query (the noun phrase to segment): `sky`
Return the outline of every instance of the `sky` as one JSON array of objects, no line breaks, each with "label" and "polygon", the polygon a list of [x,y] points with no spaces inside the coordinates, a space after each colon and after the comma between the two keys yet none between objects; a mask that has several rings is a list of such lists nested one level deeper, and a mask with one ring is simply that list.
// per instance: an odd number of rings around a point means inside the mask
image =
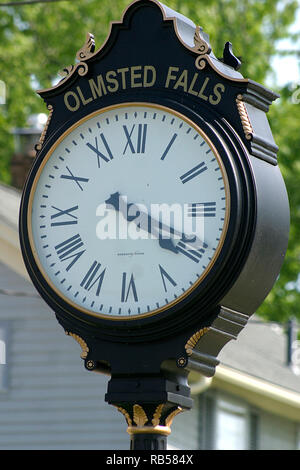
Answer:
[{"label": "sky", "polygon": [[[296,85],[297,83],[300,87],[300,57],[295,56],[289,56],[281,57],[278,55],[273,58],[272,63],[272,67],[274,71],[274,74],[268,78],[268,85],[272,86],[283,86],[289,83]],[[292,50],[296,50],[300,51],[300,37],[297,41],[293,42],[287,39],[279,41],[277,45],[277,51]],[[293,33],[300,33],[300,7],[297,14],[295,23],[291,26],[290,31]]]}]

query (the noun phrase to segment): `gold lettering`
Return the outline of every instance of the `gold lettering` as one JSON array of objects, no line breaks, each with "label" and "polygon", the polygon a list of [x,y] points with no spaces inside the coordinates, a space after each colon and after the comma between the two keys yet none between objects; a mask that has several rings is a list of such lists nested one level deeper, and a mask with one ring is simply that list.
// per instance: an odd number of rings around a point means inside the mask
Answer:
[{"label": "gold lettering", "polygon": [[[148,65],[144,67],[144,73],[143,86],[146,87],[151,87],[155,84],[156,80],[156,70],[154,66],[152,66]],[[148,72],[152,73],[152,80],[148,81]]]},{"label": "gold lettering", "polygon": [[140,71],[142,70],[142,66],[134,66],[132,67],[131,68],[131,88],[140,87],[142,87],[142,82],[137,80],[141,80],[142,76],[141,72]]},{"label": "gold lettering", "polygon": [[108,91],[110,92],[114,92],[118,91],[119,87],[119,83],[117,79],[112,77],[116,77],[116,72],[112,70],[106,73],[106,81],[113,86],[107,86]]},{"label": "gold lettering", "polygon": [[101,74],[97,76],[97,85],[94,80],[95,79],[89,79],[89,83],[92,94],[94,99],[97,99],[97,97],[102,97],[103,94],[107,95],[107,92],[102,75]]},{"label": "gold lettering", "polygon": [[198,91],[195,91],[193,88],[198,77],[198,73],[195,73],[192,81],[188,90],[188,93],[193,95],[198,96]]},{"label": "gold lettering", "polygon": [[212,105],[216,105],[220,103],[222,97],[221,93],[224,93],[225,89],[225,87],[222,83],[218,83],[214,86],[213,93],[214,91],[214,95],[210,95],[209,97],[209,101]]},{"label": "gold lettering", "polygon": [[188,71],[186,70],[185,69],[182,73],[174,86],[174,89],[177,89],[178,87],[182,87],[185,92],[187,92]]},{"label": "gold lettering", "polygon": [[84,106],[93,100],[93,98],[91,97],[87,99],[85,99],[85,98],[80,87],[78,85],[76,88],[79,96],[82,102],[82,103]]},{"label": "gold lettering", "polygon": [[200,91],[198,95],[199,97],[206,101],[208,100],[208,96],[204,95],[204,92],[207,85],[210,79],[208,78],[210,77],[206,77]]},{"label": "gold lettering", "polygon": [[178,76],[172,75],[172,72],[178,72],[179,70],[179,68],[178,67],[174,67],[170,66],[168,70],[167,79],[166,77],[165,87],[168,88],[171,80],[176,80]]},{"label": "gold lettering", "polygon": [[121,74],[122,82],[122,89],[125,90],[126,88],[126,74],[129,70],[128,66],[127,68],[122,68],[117,70],[117,72]]},{"label": "gold lettering", "polygon": [[[79,109],[80,105],[80,101],[78,97],[75,92],[71,91],[70,91],[66,93],[65,92],[64,99],[65,104],[67,108],[67,109],[73,112],[77,111]],[[75,102],[75,106],[72,106],[69,101],[69,97],[71,97],[72,96],[74,98]]]}]

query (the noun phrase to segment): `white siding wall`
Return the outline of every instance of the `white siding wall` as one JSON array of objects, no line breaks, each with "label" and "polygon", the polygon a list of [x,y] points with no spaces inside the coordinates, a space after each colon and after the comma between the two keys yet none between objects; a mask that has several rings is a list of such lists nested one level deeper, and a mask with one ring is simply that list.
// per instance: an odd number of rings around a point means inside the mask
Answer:
[{"label": "white siding wall", "polygon": [[[217,402],[221,399],[223,404],[222,409],[226,403],[228,412],[231,410],[235,419],[238,416],[245,419],[244,428],[236,427],[234,421],[227,422],[230,425],[227,438],[226,447],[219,447],[225,450],[230,449],[237,450],[243,448],[250,449],[251,436],[251,432],[255,432],[257,439],[256,445],[258,450],[293,450],[298,448],[299,444],[299,426],[292,421],[266,412],[262,409],[256,408],[255,413],[257,420],[257,429],[251,429],[251,419],[250,421],[252,407],[245,401],[234,395],[228,393],[224,394],[221,390],[215,389],[213,394],[211,391],[205,392],[206,399],[202,400],[202,406],[200,407],[200,400],[195,399],[195,404],[193,409],[180,415],[176,416],[172,425],[172,433],[168,441],[170,445],[174,448],[185,450],[193,450],[200,449],[202,444],[203,449],[218,449],[218,437],[222,432],[226,432],[226,428],[220,429],[221,422],[218,418],[221,409]],[[237,445],[237,439],[233,439],[236,431],[241,433],[238,440],[240,444],[241,440],[245,446]],[[198,421],[204,418],[202,434]],[[207,396],[210,399],[210,407],[208,408]],[[212,402],[215,406],[211,406]]]},{"label": "white siding wall", "polygon": [[168,439],[168,443],[169,447],[181,450],[195,450],[199,449],[199,409],[197,405],[197,398],[194,404],[194,408],[188,411],[183,412],[175,416],[174,420],[171,427],[172,432]]},{"label": "white siding wall", "polygon": [[[0,365],[8,368],[8,378],[6,391],[0,390],[0,449],[129,449],[129,437],[126,431],[127,426],[124,417],[113,407],[104,402],[108,378],[102,375],[86,371],[80,357],[81,349],[74,339],[65,335],[55,317],[42,300],[32,297],[23,297],[0,294],[0,322],[5,321],[9,327],[9,343],[7,347],[7,365]],[[9,290],[34,292],[29,283],[27,284],[18,276],[10,272],[0,264],[0,288],[9,286]]]},{"label": "white siding wall", "polygon": [[262,412],[260,418],[260,437],[259,441],[260,443],[259,450],[293,450],[297,448],[297,425],[292,422],[276,416],[266,413]]}]

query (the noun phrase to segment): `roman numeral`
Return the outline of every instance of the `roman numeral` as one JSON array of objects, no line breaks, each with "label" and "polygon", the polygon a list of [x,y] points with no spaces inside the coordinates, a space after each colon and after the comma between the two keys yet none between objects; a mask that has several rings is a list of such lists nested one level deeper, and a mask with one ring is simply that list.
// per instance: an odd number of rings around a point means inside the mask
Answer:
[{"label": "roman numeral", "polygon": [[[60,220],[56,222],[52,222],[51,225],[52,227],[59,226],[69,225],[73,225],[78,223],[78,218],[72,212],[78,210],[78,205],[65,210],[63,210],[58,208],[54,206],[51,206],[54,210],[59,211],[51,215],[51,220],[59,218],[59,219]],[[63,217],[61,221],[60,217]]]},{"label": "roman numeral", "polygon": [[103,133],[102,134],[101,132],[100,137],[107,153],[107,155],[103,154],[99,149],[98,143],[98,139],[99,138],[95,137],[95,146],[90,143],[85,144],[96,154],[97,158],[98,168],[100,168],[100,163],[101,159],[106,162],[108,162],[113,159],[113,157],[112,153]]},{"label": "roman numeral", "polygon": [[161,158],[161,160],[164,160],[170,150],[178,135],[178,134],[175,133],[170,141],[167,146]]},{"label": "roman numeral", "polygon": [[136,288],[133,275],[132,273],[130,279],[128,286],[127,291],[126,290],[127,279],[126,281],[127,276],[126,272],[123,272],[122,279],[121,301],[122,302],[127,302],[130,293],[132,294],[135,302],[138,302],[138,300]]},{"label": "roman numeral", "polygon": [[[147,132],[147,124],[138,124],[137,127],[134,123],[130,132],[128,131],[127,126],[123,125],[123,127],[127,141],[123,152],[123,156],[125,154],[128,148],[130,149],[132,154],[138,153],[145,153],[146,140]],[[136,128],[137,128],[137,132],[134,132]],[[133,135],[134,133],[134,137],[133,139]]]},{"label": "roman numeral", "polygon": [[205,251],[203,248],[197,249],[194,248],[192,244],[186,242],[180,241],[179,242],[176,246],[176,247],[178,251],[186,256],[193,261],[197,263],[199,262],[202,256],[202,255]]},{"label": "roman numeral", "polygon": [[80,183],[85,183],[89,181],[89,179],[87,178],[82,177],[78,176],[74,176],[72,172],[67,165],[66,168],[69,173],[69,175],[61,175],[61,178],[64,179],[73,181],[80,189],[82,192],[83,190],[83,188]]},{"label": "roman numeral", "polygon": [[184,184],[186,183],[200,174],[206,170],[207,170],[207,167],[206,167],[204,162],[202,162],[196,166],[181,176],[180,177],[181,182]]},{"label": "roman numeral", "polygon": [[86,250],[77,251],[84,245],[79,234],[76,235],[55,246],[55,249],[59,258],[61,262],[71,259],[73,260],[67,265],[66,271],[69,271],[82,255]]},{"label": "roman numeral", "polygon": [[177,284],[171,277],[164,269],[160,264],[159,266],[160,272],[164,288],[165,292],[167,292],[167,289],[165,280],[166,280],[173,285],[174,288]]},{"label": "roman numeral", "polygon": [[216,215],[216,202],[205,202],[203,203],[194,203],[188,204],[188,214],[186,214],[190,217],[215,217]]},{"label": "roman numeral", "polygon": [[101,289],[106,269],[106,268],[98,275],[100,268],[101,264],[96,261],[94,261],[86,274],[80,284],[80,286],[89,291],[93,288],[93,287],[97,282],[96,296],[99,296]]}]

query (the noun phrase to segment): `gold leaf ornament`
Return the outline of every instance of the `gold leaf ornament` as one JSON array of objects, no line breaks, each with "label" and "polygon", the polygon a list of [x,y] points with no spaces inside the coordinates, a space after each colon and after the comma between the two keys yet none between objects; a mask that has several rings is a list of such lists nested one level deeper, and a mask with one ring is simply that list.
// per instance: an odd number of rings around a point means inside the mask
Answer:
[{"label": "gold leaf ornament", "polygon": [[148,420],[147,416],[145,412],[141,406],[136,404],[136,405],[133,406],[133,420],[138,427],[143,427],[146,423]]},{"label": "gold leaf ornament", "polygon": [[183,412],[183,409],[180,407],[178,407],[178,408],[171,412],[169,416],[166,419],[166,425],[167,427],[171,427],[173,421],[176,416],[177,415],[182,412]]},{"label": "gold leaf ornament", "polygon": [[124,408],[120,407],[117,406],[117,410],[122,413],[125,418],[128,425],[128,426],[132,426],[132,421],[129,414]]},{"label": "gold leaf ornament", "polygon": [[162,404],[158,405],[154,413],[152,421],[152,425],[154,426],[158,426],[160,424],[160,420],[162,412],[164,405],[165,404]]},{"label": "gold leaf ornament", "polygon": [[187,342],[185,346],[186,352],[189,356],[192,355],[193,350],[200,339],[209,329],[210,328],[205,327],[194,334]]},{"label": "gold leaf ornament", "polygon": [[66,335],[73,337],[78,343],[81,347],[82,348],[82,352],[80,356],[82,359],[86,359],[89,351],[89,349],[86,342],[80,337],[76,334],[70,332],[66,332]]}]

